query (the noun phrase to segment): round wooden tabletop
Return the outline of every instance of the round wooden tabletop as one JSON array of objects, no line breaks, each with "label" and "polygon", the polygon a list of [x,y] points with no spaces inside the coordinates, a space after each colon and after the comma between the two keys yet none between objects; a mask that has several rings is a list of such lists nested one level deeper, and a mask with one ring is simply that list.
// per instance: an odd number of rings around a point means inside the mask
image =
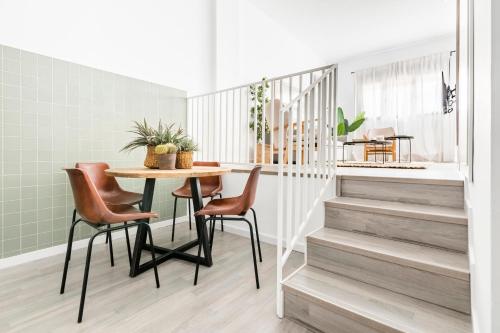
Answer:
[{"label": "round wooden tabletop", "polygon": [[192,169],[179,169],[169,170],[151,169],[143,167],[131,168],[116,168],[108,169],[104,172],[109,176],[129,178],[185,178],[215,176],[226,174],[231,172],[231,168],[221,167],[193,166]]}]

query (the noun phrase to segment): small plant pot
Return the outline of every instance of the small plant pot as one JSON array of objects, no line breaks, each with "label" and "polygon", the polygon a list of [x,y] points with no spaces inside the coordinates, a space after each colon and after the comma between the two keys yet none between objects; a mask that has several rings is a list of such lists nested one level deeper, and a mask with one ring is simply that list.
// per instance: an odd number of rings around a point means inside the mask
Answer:
[{"label": "small plant pot", "polygon": [[164,154],[158,155],[159,163],[159,169],[164,170],[173,170],[175,169],[176,161],[176,155],[175,153],[173,154]]},{"label": "small plant pot", "polygon": [[180,151],[182,152],[177,152],[176,167],[178,169],[191,169],[193,165],[193,152],[191,151]]},{"label": "small plant pot", "polygon": [[340,135],[342,136],[337,136],[337,140],[340,142],[347,142],[348,138],[348,136],[346,135]]}]

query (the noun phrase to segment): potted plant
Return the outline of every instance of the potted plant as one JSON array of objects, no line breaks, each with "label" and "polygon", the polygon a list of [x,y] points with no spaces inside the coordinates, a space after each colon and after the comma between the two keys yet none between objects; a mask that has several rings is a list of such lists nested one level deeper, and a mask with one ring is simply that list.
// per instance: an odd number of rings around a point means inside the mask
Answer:
[{"label": "potted plant", "polygon": [[178,142],[177,147],[178,148],[176,162],[176,169],[191,169],[193,164],[193,152],[198,150],[198,147],[190,137],[185,136]]},{"label": "potted plant", "polygon": [[177,146],[171,142],[166,144],[161,144],[156,146],[154,150],[158,158],[159,169],[164,170],[175,170],[176,160]]},{"label": "potted plant", "polygon": [[364,112],[359,113],[355,118],[351,124],[346,118],[345,120],[343,109],[340,107],[337,108],[337,119],[338,123],[337,128],[337,140],[341,142],[346,142],[348,133],[356,131],[364,122],[366,120]]},{"label": "potted plant", "polygon": [[[270,129],[270,125],[264,114],[263,110],[265,105],[270,102],[270,98],[268,96],[268,92],[270,85],[265,77],[261,80],[263,84],[254,84],[250,85],[249,89],[251,98],[250,117],[249,128],[257,132],[257,142],[261,144],[263,137],[264,132],[266,136],[266,142],[270,142],[270,137],[267,136],[271,133]],[[254,121],[256,117],[257,125],[256,126]]]},{"label": "potted plant", "polygon": [[146,157],[143,165],[149,168],[159,168],[159,161],[155,151],[155,147],[162,144],[171,143],[175,145],[184,137],[182,129],[180,128],[176,130],[173,129],[174,124],[164,125],[160,119],[157,128],[150,126],[144,118],[143,122],[134,121],[134,128],[130,132],[137,135],[137,137],[121,149],[121,151],[131,151],[140,147],[147,147],[147,152]]}]

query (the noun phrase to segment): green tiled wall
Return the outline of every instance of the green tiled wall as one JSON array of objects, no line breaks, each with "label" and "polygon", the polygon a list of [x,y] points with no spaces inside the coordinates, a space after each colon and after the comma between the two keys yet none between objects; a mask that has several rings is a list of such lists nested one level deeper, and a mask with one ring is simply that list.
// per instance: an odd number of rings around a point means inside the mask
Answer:
[{"label": "green tiled wall", "polygon": [[[120,148],[131,139],[131,134],[126,132],[131,128],[132,121],[146,119],[151,122],[156,122],[160,119],[186,127],[186,93],[179,90],[71,63],[5,46],[0,46],[0,244],[0,258],[6,257],[65,243],[73,209],[73,198],[66,174],[60,168],[73,165],[78,161],[105,161],[114,167],[141,166],[146,152],[141,150],[130,153],[119,153]],[[162,180],[157,182],[153,210],[160,213],[159,220],[170,219],[174,201],[170,193],[174,187],[179,186],[182,181]],[[118,179],[122,186],[129,190],[142,192],[143,180]],[[81,225],[76,234],[78,239],[88,237],[92,231],[88,226]],[[185,212],[185,206],[180,206],[178,212]]]}]

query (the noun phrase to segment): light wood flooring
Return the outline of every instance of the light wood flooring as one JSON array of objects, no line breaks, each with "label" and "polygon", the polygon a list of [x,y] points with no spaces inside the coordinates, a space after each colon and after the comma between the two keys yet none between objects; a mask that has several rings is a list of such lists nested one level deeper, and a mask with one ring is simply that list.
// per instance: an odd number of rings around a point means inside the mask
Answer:
[{"label": "light wood flooring", "polygon": [[[59,291],[64,256],[60,255],[0,271],[0,332],[204,332],[309,332],[288,319],[280,320],[275,316],[275,287],[276,247],[262,243],[263,262],[258,265],[261,281],[261,289],[256,291],[249,239],[225,232],[216,232],[213,253],[214,264],[211,268],[201,267],[198,285],[193,287],[194,264],[176,260],[169,261],[159,266],[161,289],[155,289],[153,272],[147,272],[135,278],[128,278],[129,267],[124,239],[114,240],[115,267],[110,267],[108,249],[103,243],[94,247],[83,322],[77,325],[77,317],[86,249],[74,250],[70,264],[65,294],[60,296]],[[172,247],[170,240],[170,227],[154,230],[155,244]],[[177,224],[176,245],[195,235],[188,230],[187,223]],[[304,260],[302,254],[294,253],[289,261],[288,273],[300,266]],[[143,257],[150,258],[149,253],[144,251]]]}]

